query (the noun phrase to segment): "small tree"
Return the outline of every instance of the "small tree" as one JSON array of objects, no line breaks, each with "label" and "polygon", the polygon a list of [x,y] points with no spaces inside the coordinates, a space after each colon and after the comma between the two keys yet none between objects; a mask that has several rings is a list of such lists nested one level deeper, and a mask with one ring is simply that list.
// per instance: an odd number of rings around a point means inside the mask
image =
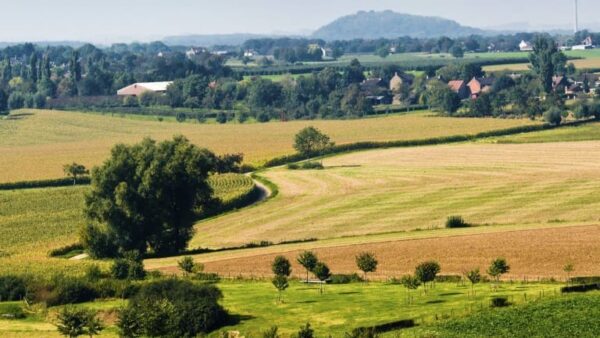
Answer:
[{"label": "small tree", "polygon": [[508,273],[510,271],[510,267],[507,263],[507,261],[503,258],[498,258],[492,262],[487,272],[492,277],[493,277],[496,283],[494,287],[495,288],[497,288],[499,281],[500,277],[504,274]]},{"label": "small tree", "polygon": [[407,295],[408,303],[411,304],[412,302],[412,297],[410,293],[411,290],[417,290],[420,285],[421,285],[421,281],[416,277],[409,275],[405,275],[401,280],[401,284],[407,289],[408,297]]},{"label": "small tree", "polygon": [[479,268],[478,268],[470,271],[465,274],[466,278],[471,282],[473,296],[475,295],[474,286],[476,284],[480,282],[482,278]]},{"label": "small tree", "polygon": [[317,155],[322,155],[327,149],[331,148],[335,144],[330,141],[330,137],[323,133],[319,130],[314,127],[310,126],[305,128],[298,133],[295,137],[295,141],[294,148],[302,155],[306,157]]},{"label": "small tree", "polygon": [[278,275],[273,278],[272,283],[278,291],[279,293],[278,303],[282,303],[283,299],[282,296],[282,292],[286,290],[289,286],[288,279],[286,276],[282,275]]},{"label": "small tree", "polygon": [[377,270],[378,262],[374,254],[372,253],[365,252],[356,256],[356,263],[358,268],[364,273],[364,278],[366,282],[367,279],[367,273],[371,272],[375,272]]},{"label": "small tree", "polygon": [[84,335],[88,335],[91,337],[100,333],[104,327],[100,320],[96,317],[96,313],[90,311],[85,309],[79,309],[68,306],[59,311],[57,319],[58,321],[57,328],[58,332],[63,335],[72,338]]},{"label": "small tree", "polygon": [[544,120],[549,124],[556,126],[560,125],[562,121],[562,115],[560,109],[553,107],[546,111],[543,115]]},{"label": "small tree", "polygon": [[315,267],[318,262],[318,258],[314,252],[310,251],[305,251],[299,255],[296,261],[306,269],[306,281],[308,284],[309,278],[309,272],[314,270]]},{"label": "small tree", "polygon": [[440,264],[435,261],[430,261],[419,264],[416,268],[415,271],[415,275],[423,284],[427,293],[427,289],[426,287],[428,282],[433,282],[441,269]]},{"label": "small tree", "polygon": [[192,257],[188,256],[187,256],[178,261],[178,266],[179,268],[186,276],[190,274],[195,273],[194,272],[196,265]]},{"label": "small tree", "polygon": [[314,338],[314,331],[311,327],[310,323],[308,323],[304,326],[300,327],[300,329],[298,333],[293,337],[298,338]]},{"label": "small tree", "polygon": [[263,331],[262,336],[264,338],[280,338],[279,334],[278,333],[278,327],[276,326],[274,326],[269,329],[265,331]]},{"label": "small tree", "polygon": [[571,278],[571,274],[574,270],[574,268],[575,268],[573,263],[569,262],[563,267],[563,271],[567,274],[567,286],[570,282]]},{"label": "small tree", "polygon": [[321,281],[321,285],[320,292],[322,295],[323,291],[323,286],[326,282],[331,276],[331,273],[329,268],[326,264],[322,262],[318,262],[315,266],[313,272],[317,278]]},{"label": "small tree", "polygon": [[78,177],[89,174],[89,170],[87,170],[85,166],[74,162],[70,164],[68,164],[63,166],[63,170],[66,176],[67,176],[73,179],[73,184],[76,185]]},{"label": "small tree", "polygon": [[277,276],[282,276],[289,277],[291,274],[291,266],[290,262],[286,257],[282,256],[276,256],[272,264],[272,270],[276,277]]}]

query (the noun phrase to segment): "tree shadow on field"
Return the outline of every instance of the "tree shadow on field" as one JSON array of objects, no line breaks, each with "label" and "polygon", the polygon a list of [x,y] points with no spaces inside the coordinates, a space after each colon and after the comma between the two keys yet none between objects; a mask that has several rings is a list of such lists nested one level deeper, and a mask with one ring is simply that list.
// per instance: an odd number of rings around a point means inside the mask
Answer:
[{"label": "tree shadow on field", "polygon": [[437,304],[444,303],[447,301],[443,300],[430,300],[432,301],[427,301],[426,304]]},{"label": "tree shadow on field", "polygon": [[250,315],[230,314],[228,317],[227,321],[225,322],[223,326],[231,326],[238,325],[245,321],[251,320],[257,318],[254,316]]},{"label": "tree shadow on field", "polygon": [[27,112],[23,112],[21,113],[12,113],[5,118],[8,120],[20,120],[30,116],[32,116],[35,114]]},{"label": "tree shadow on field", "polygon": [[313,300],[308,300],[304,301],[296,302],[298,304],[312,304],[317,302]]},{"label": "tree shadow on field", "polygon": [[355,291],[353,292],[340,292],[339,295],[351,295],[360,294],[360,292],[355,292]]},{"label": "tree shadow on field", "polygon": [[450,296],[463,295],[463,293],[457,292],[448,292],[450,293],[446,293],[440,294],[440,296],[445,297]]}]

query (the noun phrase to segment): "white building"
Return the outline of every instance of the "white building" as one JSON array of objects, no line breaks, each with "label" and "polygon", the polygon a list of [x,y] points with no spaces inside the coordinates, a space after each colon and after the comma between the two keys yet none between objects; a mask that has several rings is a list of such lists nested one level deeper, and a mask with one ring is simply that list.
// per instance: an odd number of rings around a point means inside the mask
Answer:
[{"label": "white building", "polygon": [[519,45],[520,50],[523,51],[533,51],[533,47],[532,44],[523,40]]}]

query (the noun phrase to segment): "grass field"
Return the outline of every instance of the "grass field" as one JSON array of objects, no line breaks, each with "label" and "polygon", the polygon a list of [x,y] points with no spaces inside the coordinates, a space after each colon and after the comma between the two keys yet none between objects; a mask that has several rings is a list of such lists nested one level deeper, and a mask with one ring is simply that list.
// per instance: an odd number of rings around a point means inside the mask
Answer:
[{"label": "grass field", "polygon": [[273,122],[265,124],[230,124],[222,125],[149,121],[92,114],[34,110],[21,112],[17,119],[0,120],[0,152],[2,156],[0,163],[0,182],[6,182],[63,177],[62,165],[75,161],[90,167],[99,164],[107,158],[112,147],[119,142],[129,143],[138,142],[147,136],[160,140],[171,138],[176,134],[183,134],[196,144],[220,153],[244,153],[248,163],[260,163],[277,156],[293,153],[293,137],[302,128],[313,125],[323,130],[338,144],[367,141],[408,140],[462,134],[472,134],[483,131],[509,128],[534,123],[528,120],[474,119],[460,119],[428,116],[424,113],[381,117],[359,120]]},{"label": "grass field", "polygon": [[572,127],[555,129],[532,133],[521,134],[502,137],[483,141],[484,142],[509,143],[535,143],[558,142],[589,141],[600,140],[600,123],[593,123]]},{"label": "grass field", "polygon": [[255,240],[291,240],[312,237],[325,238],[443,227],[446,217],[461,214],[469,223],[494,225],[562,223],[576,225],[600,220],[596,198],[600,190],[600,183],[595,179],[600,165],[596,160],[600,155],[600,143],[591,142],[511,145],[470,144],[367,151],[324,159],[325,171],[291,171],[281,167],[262,173],[279,187],[280,195],[270,202],[241,212],[198,224],[198,236],[192,241],[192,247],[201,246],[215,247],[236,245]]},{"label": "grass field", "polygon": [[[564,53],[569,57],[576,57],[581,59],[569,61],[569,62],[574,64],[577,69],[596,69],[600,68],[600,50],[596,50],[576,51],[568,51]],[[525,71],[529,70],[529,63],[516,63],[515,64],[495,65],[485,66],[483,67],[484,71],[488,72],[509,71]],[[525,55],[523,52],[521,55]]]},{"label": "grass field", "polygon": [[[571,337],[590,338],[597,337],[600,330],[600,293],[595,293],[581,296],[572,296],[556,299],[539,301],[518,307],[492,311],[487,311],[459,320],[454,320],[441,325],[434,329],[422,330],[420,334],[430,337],[459,337],[463,338],[488,337]],[[502,323],[502,325],[491,325],[491,323]]]},{"label": "grass field", "polygon": [[[74,262],[63,259],[52,259],[48,257],[48,252],[52,249],[76,243],[78,230],[83,225],[85,221],[82,211],[84,194],[89,187],[69,187],[7,191],[0,191],[0,273],[21,273],[59,271],[80,270],[86,263]],[[241,175],[225,175],[210,179],[215,191],[215,196],[227,201],[247,192],[253,188],[253,182],[249,177]]]},{"label": "grass field", "polygon": [[[407,291],[401,286],[381,283],[338,285],[327,285],[323,295],[319,295],[318,286],[309,286],[296,282],[292,282],[289,289],[284,293],[284,304],[278,304],[276,291],[270,282],[240,282],[226,281],[218,284],[224,295],[223,304],[228,311],[239,319],[239,323],[219,330],[222,331],[236,330],[246,337],[260,337],[263,331],[275,325],[279,327],[279,333],[286,337],[297,331],[299,327],[307,322],[311,323],[318,337],[328,336],[341,337],[356,327],[387,323],[404,319],[415,319],[419,325],[429,326],[436,323],[435,317],[442,318],[458,318],[481,311],[489,306],[489,299],[493,296],[506,296],[517,305],[539,297],[543,291],[544,297],[553,297],[559,285],[543,284],[503,284],[498,292],[492,292],[489,283],[475,286],[475,297],[468,296],[472,288],[467,285],[460,286],[453,283],[437,283],[435,288],[425,294],[421,291],[412,292],[413,302],[409,305],[407,301]],[[22,321],[12,321],[0,320],[0,335],[10,337],[20,337],[35,334],[51,337],[57,336],[54,327],[47,322],[47,318],[33,318]],[[104,311],[120,307],[123,303],[116,301],[83,304],[82,306]],[[104,336],[111,337],[116,333],[114,327],[110,327]],[[410,336],[413,329],[401,333]],[[220,337],[219,333],[214,333],[210,337]]]}]

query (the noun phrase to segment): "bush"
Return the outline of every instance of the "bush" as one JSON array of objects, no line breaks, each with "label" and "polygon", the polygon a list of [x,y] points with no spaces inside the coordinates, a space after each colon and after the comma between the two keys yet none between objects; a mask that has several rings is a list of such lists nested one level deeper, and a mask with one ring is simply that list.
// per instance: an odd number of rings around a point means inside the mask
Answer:
[{"label": "bush", "polygon": [[544,119],[548,124],[556,126],[561,124],[562,120],[562,115],[560,109],[559,109],[555,107],[551,108],[542,115]]},{"label": "bush", "polygon": [[588,276],[586,277],[574,277],[570,279],[571,283],[574,284],[600,284],[600,276]]},{"label": "bush", "polygon": [[561,288],[561,293],[583,293],[591,291],[600,290],[600,283],[596,283],[598,284],[586,284],[571,286]]},{"label": "bush", "polygon": [[60,257],[69,258],[77,254],[82,253],[84,249],[82,244],[76,243],[59,248],[53,249],[48,253],[49,257]]},{"label": "bush", "polygon": [[0,319],[21,319],[26,318],[26,315],[21,306],[20,306],[16,304],[8,304],[6,305],[0,306]]},{"label": "bush", "polygon": [[308,162],[296,163],[292,163],[287,165],[287,168],[291,170],[320,170],[324,169],[324,166],[319,162],[310,161]]},{"label": "bush", "polygon": [[216,121],[220,124],[225,124],[227,121],[227,115],[223,112],[219,112],[217,115]]},{"label": "bush", "polygon": [[128,258],[116,259],[111,268],[111,276],[116,279],[121,280],[129,279],[132,280],[141,280],[145,278],[145,272],[143,264],[141,260]]},{"label": "bush", "polygon": [[15,276],[0,276],[0,302],[7,301],[15,301],[23,299],[27,293],[27,286],[26,282],[23,278]]},{"label": "bush", "polygon": [[211,332],[226,323],[229,314],[218,304],[223,295],[216,287],[206,285],[200,286],[184,280],[168,279],[147,284],[141,287],[139,291],[130,301],[127,307],[119,312],[118,326],[123,336],[158,336],[181,337],[193,337],[203,333]]},{"label": "bush", "polygon": [[466,223],[462,217],[460,216],[449,216],[446,222],[446,228],[465,228],[470,227],[470,224]]},{"label": "bush", "polygon": [[344,284],[357,283],[364,282],[364,279],[357,274],[355,273],[353,274],[332,274],[330,278],[330,283],[333,284]]},{"label": "bush", "polygon": [[63,277],[61,276],[54,279],[51,286],[52,290],[46,301],[48,306],[54,306],[87,302],[92,301],[98,297],[98,294],[95,288],[88,282],[82,279],[70,277]]},{"label": "bush", "polygon": [[507,297],[495,297],[491,299],[491,307],[496,308],[503,307],[507,307],[511,305]]}]

